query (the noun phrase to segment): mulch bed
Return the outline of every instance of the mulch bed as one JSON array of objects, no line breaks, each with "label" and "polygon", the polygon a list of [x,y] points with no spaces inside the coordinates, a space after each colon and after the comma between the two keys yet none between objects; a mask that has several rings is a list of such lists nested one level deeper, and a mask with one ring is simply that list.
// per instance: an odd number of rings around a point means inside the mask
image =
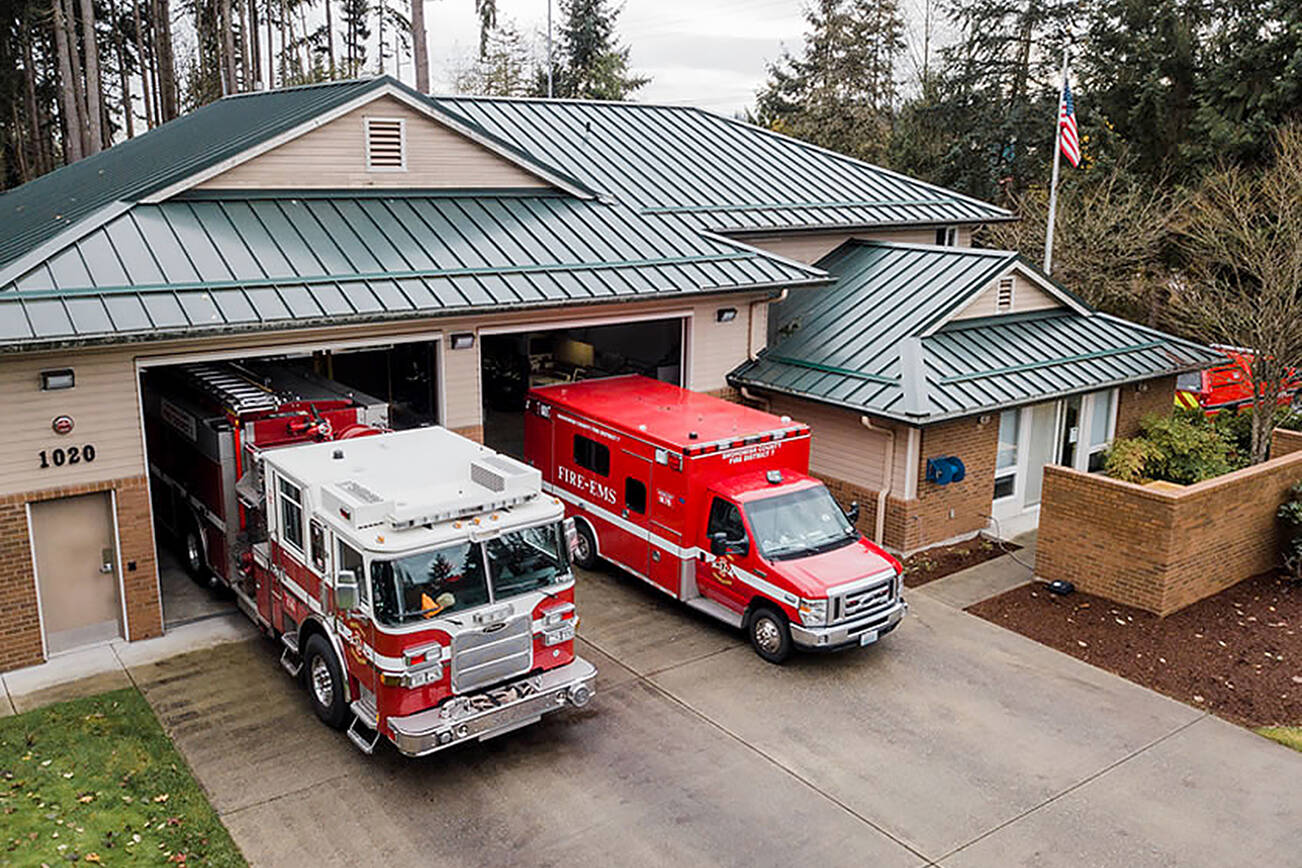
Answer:
[{"label": "mulch bed", "polygon": [[969,612],[1176,699],[1207,710],[1236,723],[1251,726],[1302,723],[1302,587],[1270,573],[1250,579],[1163,619],[1083,592],[1064,597],[1053,596],[1040,583],[1024,586],[969,607]]},{"label": "mulch bed", "polygon": [[994,541],[982,536],[963,542],[930,549],[917,553],[903,560],[905,587],[915,588],[956,572],[1021,548],[1011,543]]}]

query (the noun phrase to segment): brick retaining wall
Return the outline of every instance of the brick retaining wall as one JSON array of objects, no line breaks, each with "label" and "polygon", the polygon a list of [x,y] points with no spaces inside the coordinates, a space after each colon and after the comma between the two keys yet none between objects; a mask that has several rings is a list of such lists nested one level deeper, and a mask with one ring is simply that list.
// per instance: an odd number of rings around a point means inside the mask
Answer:
[{"label": "brick retaining wall", "polygon": [[1081,590],[1165,616],[1250,577],[1270,570],[1278,564],[1278,531],[1275,514],[1289,487],[1302,480],[1302,433],[1276,431],[1271,461],[1176,490],[1155,489],[1053,465],[1046,467],[1037,546],[1036,574],[1045,580],[1068,579]]}]

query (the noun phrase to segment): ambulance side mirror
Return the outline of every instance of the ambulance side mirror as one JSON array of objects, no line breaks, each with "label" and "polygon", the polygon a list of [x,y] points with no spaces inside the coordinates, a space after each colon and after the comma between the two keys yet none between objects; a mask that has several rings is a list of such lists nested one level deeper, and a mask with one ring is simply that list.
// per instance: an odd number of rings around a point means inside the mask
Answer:
[{"label": "ambulance side mirror", "polygon": [[856,501],[853,500],[849,508],[845,513],[846,518],[852,526],[856,526],[860,517],[860,504]]},{"label": "ambulance side mirror", "polygon": [[727,536],[725,532],[721,531],[717,531],[710,536],[710,549],[712,554],[716,556],[721,556],[726,553],[727,545]]},{"label": "ambulance side mirror", "polygon": [[342,611],[352,611],[358,609],[358,580],[354,570],[339,570],[336,574],[334,593],[336,608]]}]

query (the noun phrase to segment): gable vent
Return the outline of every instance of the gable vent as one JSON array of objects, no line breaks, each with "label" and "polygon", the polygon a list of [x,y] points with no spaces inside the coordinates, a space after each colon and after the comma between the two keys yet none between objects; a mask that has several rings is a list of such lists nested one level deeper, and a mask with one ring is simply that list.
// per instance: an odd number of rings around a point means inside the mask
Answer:
[{"label": "gable vent", "polygon": [[405,121],[400,118],[367,118],[365,123],[367,171],[404,171],[406,167],[405,140]]},{"label": "gable vent", "polygon": [[1000,279],[997,286],[996,305],[996,313],[1006,313],[1011,311],[1013,306],[1014,288],[1014,277],[1006,277]]}]

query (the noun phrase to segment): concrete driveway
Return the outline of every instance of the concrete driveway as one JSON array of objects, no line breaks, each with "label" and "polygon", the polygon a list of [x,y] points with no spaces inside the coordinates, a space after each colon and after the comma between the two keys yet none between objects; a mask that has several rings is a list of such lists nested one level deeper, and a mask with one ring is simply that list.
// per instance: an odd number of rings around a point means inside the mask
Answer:
[{"label": "concrete driveway", "polygon": [[580,580],[581,650],[601,670],[594,704],[491,742],[412,762],[387,749],[370,759],[316,721],[301,690],[277,666],[277,650],[267,641],[232,644],[131,670],[246,855],[254,865],[669,865],[1220,866],[1277,864],[1302,850],[1302,755],[915,593],[907,622],[876,648],[828,657],[798,657],[782,668],[764,664],[734,632],[694,615],[630,578],[593,572]]}]

